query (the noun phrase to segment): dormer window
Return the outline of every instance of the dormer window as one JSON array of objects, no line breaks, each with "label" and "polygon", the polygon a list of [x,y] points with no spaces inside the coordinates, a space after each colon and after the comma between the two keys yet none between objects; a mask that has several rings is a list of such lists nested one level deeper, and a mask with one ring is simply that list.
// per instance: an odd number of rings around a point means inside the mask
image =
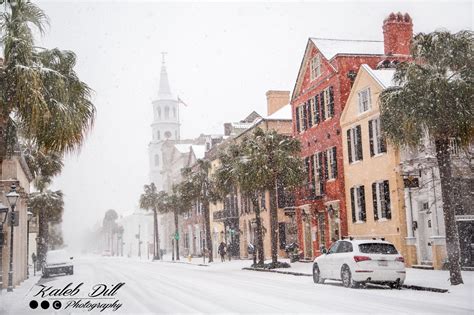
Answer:
[{"label": "dormer window", "polygon": [[320,54],[316,54],[318,55],[314,56],[310,63],[311,73],[311,82],[320,76],[321,76],[321,59]]},{"label": "dormer window", "polygon": [[359,113],[363,113],[371,109],[371,105],[370,88],[366,88],[364,89],[358,93],[359,103]]}]

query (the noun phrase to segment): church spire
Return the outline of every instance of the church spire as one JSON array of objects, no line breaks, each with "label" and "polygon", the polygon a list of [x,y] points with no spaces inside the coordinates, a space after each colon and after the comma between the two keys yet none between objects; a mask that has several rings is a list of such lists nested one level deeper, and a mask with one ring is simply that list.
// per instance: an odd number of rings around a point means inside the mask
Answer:
[{"label": "church spire", "polygon": [[160,81],[158,95],[159,99],[167,99],[172,98],[172,95],[169,83],[168,76],[165,63],[165,58],[166,52],[162,52],[162,63],[160,77]]}]

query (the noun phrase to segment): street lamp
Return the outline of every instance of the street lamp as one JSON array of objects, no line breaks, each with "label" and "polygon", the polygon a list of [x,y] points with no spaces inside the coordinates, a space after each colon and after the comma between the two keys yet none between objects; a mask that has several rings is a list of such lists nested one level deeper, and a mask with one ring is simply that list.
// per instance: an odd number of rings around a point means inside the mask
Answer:
[{"label": "street lamp", "polygon": [[10,219],[10,257],[9,266],[8,283],[7,292],[12,292],[13,290],[13,242],[14,232],[15,218],[16,216],[15,211],[15,207],[18,199],[20,195],[16,191],[16,185],[12,183],[10,192],[6,196],[11,208]]},{"label": "street lamp", "polygon": [[6,220],[8,212],[8,207],[4,205],[0,201],[0,292],[2,291],[3,285],[3,262],[2,264],[3,258],[3,248],[4,240],[3,226]]},{"label": "street lamp", "polygon": [[29,234],[30,222],[33,216],[33,214],[31,211],[27,211],[27,247],[26,262],[27,274],[27,278],[29,278]]}]

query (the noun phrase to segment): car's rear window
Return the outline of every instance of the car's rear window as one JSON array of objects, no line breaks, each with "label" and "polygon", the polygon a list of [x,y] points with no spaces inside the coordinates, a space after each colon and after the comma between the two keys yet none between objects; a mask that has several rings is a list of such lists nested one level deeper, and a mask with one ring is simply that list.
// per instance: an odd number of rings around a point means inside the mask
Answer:
[{"label": "car's rear window", "polygon": [[374,254],[398,254],[398,253],[394,245],[390,244],[378,243],[367,243],[363,244],[359,244],[359,249],[361,253]]}]

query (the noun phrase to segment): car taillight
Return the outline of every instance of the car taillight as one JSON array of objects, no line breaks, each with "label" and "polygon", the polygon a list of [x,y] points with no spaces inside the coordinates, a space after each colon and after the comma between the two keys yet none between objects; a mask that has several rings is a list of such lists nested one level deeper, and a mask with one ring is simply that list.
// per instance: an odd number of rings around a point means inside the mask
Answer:
[{"label": "car taillight", "polygon": [[367,256],[354,256],[354,258],[355,262],[359,262],[369,260],[371,260],[371,258]]},{"label": "car taillight", "polygon": [[400,257],[398,257],[394,260],[404,263],[404,259],[401,255]]}]

